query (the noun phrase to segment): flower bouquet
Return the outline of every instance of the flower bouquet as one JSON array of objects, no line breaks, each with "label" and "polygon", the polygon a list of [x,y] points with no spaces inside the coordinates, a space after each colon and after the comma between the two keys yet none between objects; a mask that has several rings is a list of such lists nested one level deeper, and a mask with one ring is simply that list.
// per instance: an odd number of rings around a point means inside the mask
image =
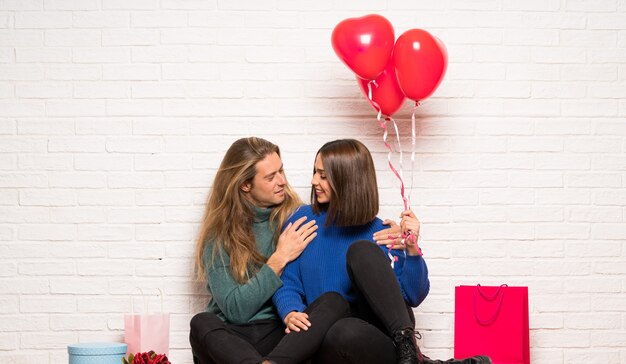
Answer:
[{"label": "flower bouquet", "polygon": [[133,354],[129,354],[128,358],[122,358],[122,363],[125,364],[171,364],[171,363],[165,354],[156,354],[153,350],[148,352],[139,353]]}]

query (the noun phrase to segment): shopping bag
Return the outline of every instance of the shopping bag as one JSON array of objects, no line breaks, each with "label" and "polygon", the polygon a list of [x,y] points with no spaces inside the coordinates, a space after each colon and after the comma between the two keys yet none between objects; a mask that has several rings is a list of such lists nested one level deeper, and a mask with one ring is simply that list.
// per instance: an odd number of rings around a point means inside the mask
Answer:
[{"label": "shopping bag", "polygon": [[486,355],[490,357],[494,364],[530,364],[529,341],[528,298],[528,287],[511,287],[507,285],[495,286],[478,286],[455,286],[455,311],[454,354],[455,358],[463,358],[478,355]]},{"label": "shopping bag", "polygon": [[159,293],[161,300],[161,313],[149,313],[146,298],[142,291],[141,294],[144,300],[145,312],[140,314],[135,314],[133,308],[133,313],[125,315],[124,319],[125,335],[125,342],[128,346],[127,354],[135,354],[139,352],[146,352],[153,351],[158,354],[169,355],[169,339],[170,317],[169,313],[163,313],[163,294],[159,288]]}]

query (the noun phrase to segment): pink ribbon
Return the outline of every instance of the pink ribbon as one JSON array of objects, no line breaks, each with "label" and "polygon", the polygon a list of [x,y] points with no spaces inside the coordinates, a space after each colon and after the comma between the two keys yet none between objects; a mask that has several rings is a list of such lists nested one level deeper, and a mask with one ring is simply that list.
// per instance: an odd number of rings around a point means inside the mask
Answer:
[{"label": "pink ribbon", "polygon": [[[413,173],[411,173],[411,182],[408,197],[405,194],[405,186],[402,175],[403,163],[403,156],[397,124],[393,118],[387,115],[383,120],[382,115],[382,111],[378,103],[373,100],[372,95],[372,84],[378,88],[378,84],[373,80],[368,83],[368,99],[377,111],[377,121],[379,125],[383,130],[383,142],[388,150],[387,158],[389,167],[400,182],[400,191],[405,211],[410,208],[410,198],[414,183]],[[400,172],[395,168],[392,162],[392,157],[393,149],[391,145],[388,141],[388,133],[387,122],[391,121],[395,131],[397,146],[400,156],[399,160],[400,166]],[[412,120],[411,149],[411,166],[410,170],[413,172],[415,160],[416,130],[416,111],[420,104],[417,100],[413,108],[411,120]],[[407,234],[402,234],[402,244],[415,245],[420,255],[422,255],[421,250],[418,245],[418,239],[411,231]],[[387,236],[394,241],[386,253],[391,261],[391,266],[393,269],[395,262],[399,259],[391,253],[395,245],[395,238],[391,236]]]},{"label": "pink ribbon", "polygon": [[[372,93],[372,84],[377,87],[375,80],[371,80],[368,84],[368,99],[377,111],[377,121],[379,125],[383,130],[383,142],[388,150],[387,158],[389,167],[400,182],[400,190],[405,210],[408,209],[408,201],[405,194],[404,182],[401,173],[399,173],[393,165],[391,157],[393,150],[387,139],[388,137],[387,121],[392,121],[396,134],[397,141],[401,159],[402,161],[402,150],[400,144],[400,140],[397,125],[393,119],[389,115],[382,119],[382,111],[378,103],[373,100]],[[394,242],[388,250],[386,255],[390,258],[392,270],[394,268],[395,262],[399,259],[391,254],[391,253],[395,245],[395,239]],[[402,162],[400,162],[401,168],[402,166]]]},{"label": "pink ribbon", "polygon": [[[400,143],[400,139],[397,125],[394,119],[389,116],[382,117],[382,112],[380,106],[372,98],[372,84],[377,87],[377,83],[373,80],[368,83],[368,98],[377,111],[377,120],[379,125],[383,130],[383,142],[388,150],[387,158],[389,167],[400,182],[400,190],[405,211],[409,208],[409,201],[405,195],[405,187],[402,175],[402,151]],[[388,141],[388,131],[387,124],[388,120],[392,122],[396,134],[396,138],[400,155],[400,164],[401,168],[400,172],[393,166],[391,155],[392,157],[393,150],[391,145]]]}]

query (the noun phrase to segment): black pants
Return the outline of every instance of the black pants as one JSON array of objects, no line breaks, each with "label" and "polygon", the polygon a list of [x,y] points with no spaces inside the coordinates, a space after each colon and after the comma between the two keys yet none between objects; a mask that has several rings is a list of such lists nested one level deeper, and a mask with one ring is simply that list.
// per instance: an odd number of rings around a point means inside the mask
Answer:
[{"label": "black pants", "polygon": [[342,363],[375,364],[396,363],[395,348],[391,336],[395,331],[415,327],[415,321],[412,309],[404,301],[399,284],[386,256],[378,246],[368,241],[358,241],[351,245],[347,254],[347,270],[354,287],[358,293],[358,300],[351,305],[351,317],[341,319],[334,324],[327,333],[324,341],[315,359],[315,363]]},{"label": "black pants", "polygon": [[261,363],[265,358],[280,364],[287,363],[300,363],[309,360],[317,352],[329,328],[340,319],[347,316],[349,311],[349,305],[342,296],[335,292],[329,292],[316,299],[304,312],[308,313],[311,326],[307,331],[293,332],[286,335],[284,331],[285,327],[279,320],[262,320],[240,325],[225,323],[214,314],[206,313],[200,313],[193,317],[191,321],[190,341],[194,356],[194,364],[222,364],[231,363],[236,364]]}]

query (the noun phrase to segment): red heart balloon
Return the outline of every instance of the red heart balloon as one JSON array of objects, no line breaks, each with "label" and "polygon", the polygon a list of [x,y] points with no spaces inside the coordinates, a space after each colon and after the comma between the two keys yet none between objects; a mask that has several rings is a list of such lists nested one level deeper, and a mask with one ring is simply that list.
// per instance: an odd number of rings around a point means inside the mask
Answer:
[{"label": "red heart balloon", "polygon": [[[385,69],[375,80],[376,86],[373,84],[371,85],[372,91],[372,100],[369,100],[369,96],[368,83],[371,82],[357,77],[357,80],[362,91],[374,109],[378,111],[380,107],[381,113],[387,116],[393,115],[402,105],[405,99],[405,96],[400,87],[397,81],[394,65],[391,59],[390,59]],[[374,104],[374,101],[378,105],[378,109]]]},{"label": "red heart balloon", "polygon": [[343,62],[358,76],[367,80],[373,80],[384,71],[393,50],[395,37],[393,28],[390,22],[385,18],[379,15],[373,14],[357,18],[351,18],[343,20],[334,28],[331,38],[334,51]]},{"label": "red heart balloon", "polygon": [[445,73],[447,66],[447,54],[445,46],[441,41],[424,30],[418,29],[412,29],[402,34],[396,42],[392,56],[399,84],[405,95],[410,99],[417,101],[423,100],[431,95],[439,85]]}]

